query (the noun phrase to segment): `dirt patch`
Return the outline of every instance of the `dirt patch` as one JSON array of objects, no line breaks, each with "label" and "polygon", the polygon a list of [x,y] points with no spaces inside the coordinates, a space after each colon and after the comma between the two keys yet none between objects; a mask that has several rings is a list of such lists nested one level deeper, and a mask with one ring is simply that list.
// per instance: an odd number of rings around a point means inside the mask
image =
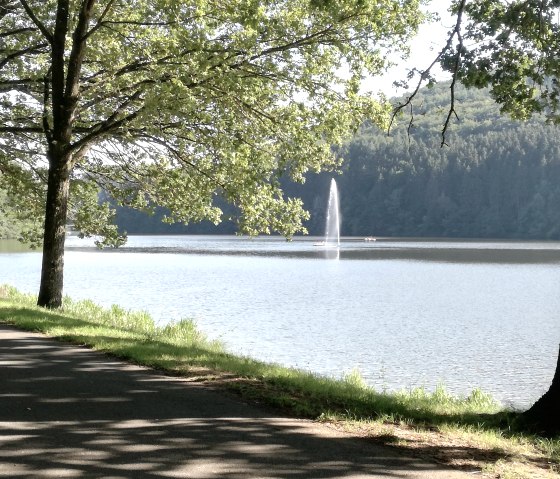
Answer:
[{"label": "dirt patch", "polygon": [[340,421],[327,421],[329,426],[375,442],[405,450],[418,457],[472,473],[477,473],[484,477],[504,479],[560,479],[560,464],[547,459],[531,445],[502,446],[482,441],[477,434],[444,432],[434,428],[424,430],[401,424],[383,423],[359,423]]}]

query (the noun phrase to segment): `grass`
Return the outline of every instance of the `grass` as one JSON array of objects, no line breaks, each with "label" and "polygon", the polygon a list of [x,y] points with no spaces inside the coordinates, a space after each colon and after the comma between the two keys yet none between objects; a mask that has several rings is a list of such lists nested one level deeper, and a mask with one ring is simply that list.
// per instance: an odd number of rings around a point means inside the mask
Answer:
[{"label": "grass", "polygon": [[491,477],[516,478],[560,477],[560,439],[546,439],[517,430],[517,413],[504,410],[491,397],[477,389],[467,397],[460,398],[450,395],[442,385],[432,392],[421,389],[391,393],[380,393],[366,385],[357,370],[339,380],[231,354],[218,342],[208,340],[189,319],[159,327],[146,312],[127,311],[117,306],[103,308],[90,301],[75,301],[65,297],[63,309],[50,311],[35,306],[36,298],[19,292],[8,286],[0,286],[0,320],[24,329],[40,331],[52,337],[85,345],[128,360],[189,378],[193,381],[203,381],[269,405],[281,408],[288,414],[319,420],[331,426],[414,452],[456,467],[479,470]]}]

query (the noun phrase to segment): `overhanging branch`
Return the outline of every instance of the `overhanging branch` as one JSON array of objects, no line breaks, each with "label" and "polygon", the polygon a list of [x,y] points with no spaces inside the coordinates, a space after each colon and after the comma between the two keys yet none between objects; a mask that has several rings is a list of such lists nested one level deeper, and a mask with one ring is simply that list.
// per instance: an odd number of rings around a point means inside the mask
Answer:
[{"label": "overhanging branch", "polygon": [[20,28],[0,33],[0,38],[5,38],[10,36],[17,35],[23,33],[27,33],[32,32],[37,30],[35,28],[27,27],[22,27],[24,28]]},{"label": "overhanging branch", "polygon": [[[457,12],[457,19],[455,25],[448,38],[446,44],[426,70],[422,71],[419,79],[413,92],[408,96],[406,100],[395,107],[393,111],[388,129],[388,134],[394,123],[395,118],[402,110],[408,106],[412,109],[412,102],[418,93],[424,82],[430,75],[432,69],[452,47],[453,40],[457,37],[458,42],[452,74],[452,82],[450,88],[450,105],[446,119],[441,132],[442,140],[440,146],[446,145],[445,136],[448,130],[451,119],[454,116],[458,118],[455,108],[455,90],[463,47],[463,38],[461,33],[462,19],[466,4],[466,0],[461,0]],[[409,134],[412,124],[412,119],[408,127]]]},{"label": "overhanging branch", "polygon": [[105,7],[102,13],[99,17],[95,25],[88,32],[84,34],[83,38],[84,42],[86,40],[92,35],[103,25],[103,21],[104,19],[110,11],[115,1],[116,0],[110,0]]},{"label": "overhanging branch", "polygon": [[70,146],[74,150],[80,150],[86,145],[107,134],[118,129],[134,120],[143,109],[143,106],[125,116],[118,119],[119,114],[123,112],[129,105],[140,98],[141,92],[138,91],[118,107],[112,115],[107,118],[104,122],[95,125],[88,129],[86,134],[79,140]]}]

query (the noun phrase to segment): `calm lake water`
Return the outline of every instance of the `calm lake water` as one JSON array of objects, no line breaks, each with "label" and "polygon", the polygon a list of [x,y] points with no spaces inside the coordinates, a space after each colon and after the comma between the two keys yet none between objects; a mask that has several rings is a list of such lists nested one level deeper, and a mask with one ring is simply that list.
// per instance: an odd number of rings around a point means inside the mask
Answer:
[{"label": "calm lake water", "polygon": [[[526,408],[548,388],[554,371],[560,337],[560,242],[499,242],[421,241],[380,239],[374,243],[347,238],[337,251],[316,246],[311,238],[289,242],[276,238],[247,239],[231,237],[147,236],[130,238],[127,247],[114,251],[96,251],[87,240],[67,239],[65,293],[74,298],[88,298],[105,305],[118,304],[127,308],[147,310],[160,323],[185,317],[193,318],[208,337],[221,339],[231,351],[336,377],[357,368],[369,384],[382,391],[423,386],[431,390],[441,382],[453,393],[464,395],[479,386],[507,405]],[[9,283],[21,290],[37,293],[41,254],[34,252],[17,252],[0,241],[0,283]]]}]

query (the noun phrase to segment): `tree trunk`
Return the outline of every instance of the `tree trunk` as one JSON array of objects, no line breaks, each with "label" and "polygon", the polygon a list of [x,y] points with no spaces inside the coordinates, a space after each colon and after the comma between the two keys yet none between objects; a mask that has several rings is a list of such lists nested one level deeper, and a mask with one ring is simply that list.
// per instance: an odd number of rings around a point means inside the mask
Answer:
[{"label": "tree trunk", "polygon": [[[49,107],[49,99],[52,107],[52,125],[49,125],[48,115],[44,116],[43,126],[47,141],[49,168],[45,217],[42,268],[38,305],[50,308],[59,308],[62,304],[65,231],[68,210],[70,172],[77,158],[84,155],[88,146],[86,141],[80,145],[72,144],[72,132],[80,95],[80,82],[82,66],[85,56],[89,25],[97,0],[81,0],[75,3],[68,0],[58,0],[54,29],[50,34],[45,27],[42,31],[51,45],[50,92],[46,91],[44,97],[44,107],[46,112]],[[70,49],[67,39],[68,30],[71,23],[75,26],[72,36],[72,43]],[[71,10],[73,19],[77,13],[77,22],[71,22]],[[109,5],[102,16],[109,12]]]},{"label": "tree trunk", "polygon": [[530,427],[536,431],[550,435],[560,435],[560,352],[559,354],[555,374],[551,385],[548,391],[527,411],[523,415],[524,419]]},{"label": "tree trunk", "polygon": [[67,217],[70,178],[69,159],[59,153],[54,153],[50,155],[45,218],[43,253],[40,289],[37,304],[42,307],[57,308],[62,305],[65,230]]}]

